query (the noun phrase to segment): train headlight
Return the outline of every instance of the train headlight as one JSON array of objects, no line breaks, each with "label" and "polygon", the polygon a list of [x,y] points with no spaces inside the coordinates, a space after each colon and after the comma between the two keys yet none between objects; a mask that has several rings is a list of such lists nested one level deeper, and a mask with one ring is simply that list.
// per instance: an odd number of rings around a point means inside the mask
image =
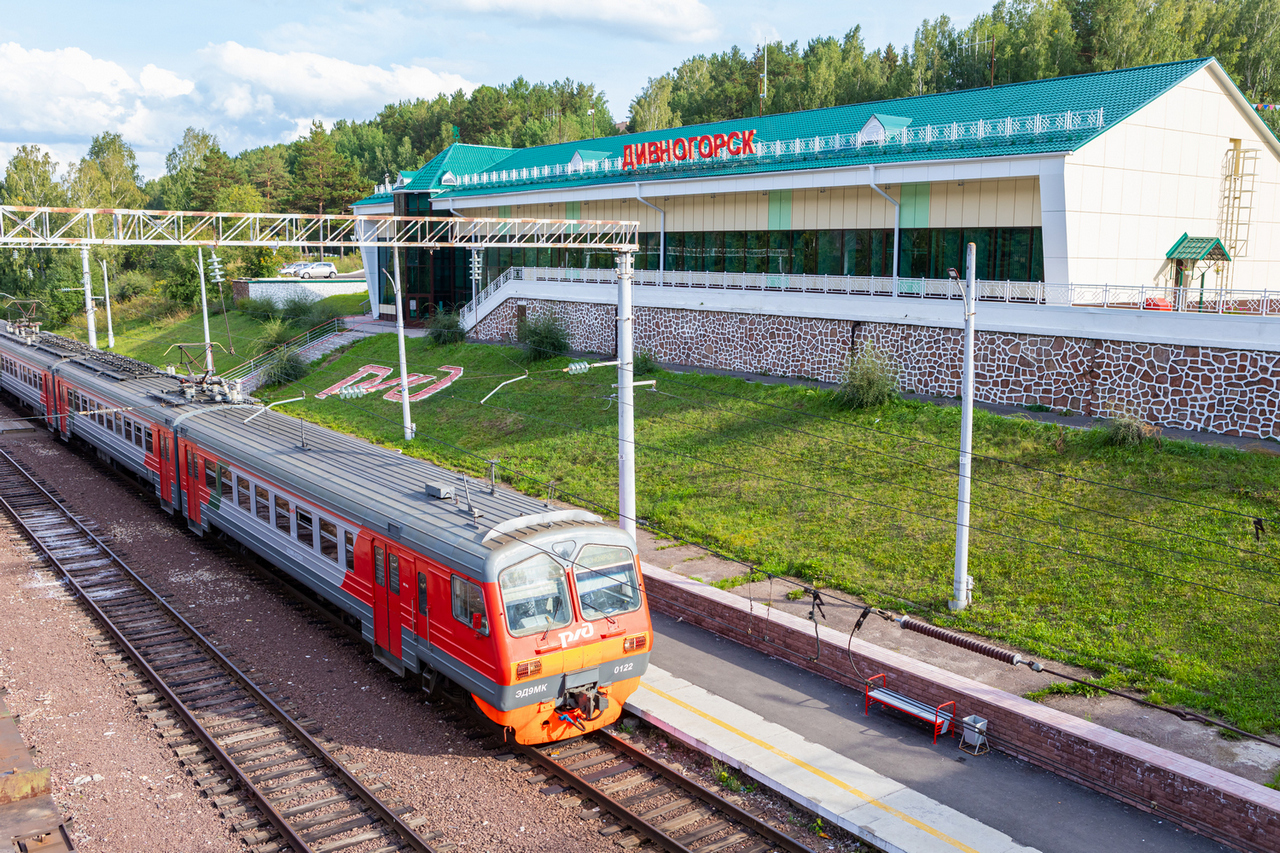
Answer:
[{"label": "train headlight", "polygon": [[518,663],[516,669],[516,676],[517,680],[524,679],[539,675],[542,670],[542,662],[539,658]]},{"label": "train headlight", "polygon": [[644,650],[647,646],[647,635],[642,634],[625,637],[623,645],[624,654]]}]

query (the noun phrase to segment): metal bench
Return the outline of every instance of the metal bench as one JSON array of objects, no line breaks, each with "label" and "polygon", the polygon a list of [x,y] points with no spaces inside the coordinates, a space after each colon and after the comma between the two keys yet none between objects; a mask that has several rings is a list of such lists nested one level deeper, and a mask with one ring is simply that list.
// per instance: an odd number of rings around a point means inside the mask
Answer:
[{"label": "metal bench", "polygon": [[[873,701],[898,710],[923,721],[933,726],[935,745],[939,735],[951,732],[954,737],[953,721],[955,710],[955,701],[946,702],[934,707],[887,688],[886,684],[886,675],[882,673],[865,679],[865,700],[864,715],[869,715],[869,707]],[[950,711],[944,710],[950,706]]]}]

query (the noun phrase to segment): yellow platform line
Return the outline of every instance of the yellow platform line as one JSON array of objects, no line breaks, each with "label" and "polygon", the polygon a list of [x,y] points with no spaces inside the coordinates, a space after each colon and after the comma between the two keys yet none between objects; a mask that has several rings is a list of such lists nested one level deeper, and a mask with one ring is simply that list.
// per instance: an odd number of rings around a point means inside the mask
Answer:
[{"label": "yellow platform line", "polygon": [[859,790],[826,772],[766,742],[711,716],[703,711],[642,681],[640,686],[661,698],[678,706],[706,720],[755,745],[759,746],[858,797],[867,803],[931,835],[965,853],[980,853],[973,848],[939,830],[912,817],[868,794]]}]

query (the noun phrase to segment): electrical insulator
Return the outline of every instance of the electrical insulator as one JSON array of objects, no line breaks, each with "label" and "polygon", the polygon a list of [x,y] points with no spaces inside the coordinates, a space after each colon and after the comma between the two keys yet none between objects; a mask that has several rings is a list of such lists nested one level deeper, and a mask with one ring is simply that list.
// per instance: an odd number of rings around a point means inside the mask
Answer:
[{"label": "electrical insulator", "polygon": [[590,368],[590,364],[586,362],[574,362],[564,369],[567,372],[571,374],[585,374]]},{"label": "electrical insulator", "polygon": [[224,281],[223,272],[218,256],[213,252],[210,263],[211,269],[211,280],[215,283],[221,283]]},{"label": "electrical insulator", "polygon": [[339,390],[339,397],[342,399],[355,399],[365,396],[367,392],[366,389],[354,386],[345,386]]}]

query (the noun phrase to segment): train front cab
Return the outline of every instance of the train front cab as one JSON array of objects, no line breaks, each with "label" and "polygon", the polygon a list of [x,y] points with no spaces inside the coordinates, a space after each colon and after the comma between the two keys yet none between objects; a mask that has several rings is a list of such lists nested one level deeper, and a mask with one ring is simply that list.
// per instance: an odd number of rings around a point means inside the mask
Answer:
[{"label": "train front cab", "polygon": [[[453,622],[469,622],[472,632],[494,636],[499,663],[499,682],[495,702],[476,696],[477,705],[494,721],[511,729],[518,742],[530,744],[554,741],[604,727],[618,719],[627,698],[636,690],[647,665],[653,636],[634,541],[621,530],[602,525],[544,530],[508,544],[491,554],[485,574],[498,580],[485,584],[479,599],[475,583],[467,596],[451,595]],[[455,576],[454,587],[467,585],[466,579]]]}]

